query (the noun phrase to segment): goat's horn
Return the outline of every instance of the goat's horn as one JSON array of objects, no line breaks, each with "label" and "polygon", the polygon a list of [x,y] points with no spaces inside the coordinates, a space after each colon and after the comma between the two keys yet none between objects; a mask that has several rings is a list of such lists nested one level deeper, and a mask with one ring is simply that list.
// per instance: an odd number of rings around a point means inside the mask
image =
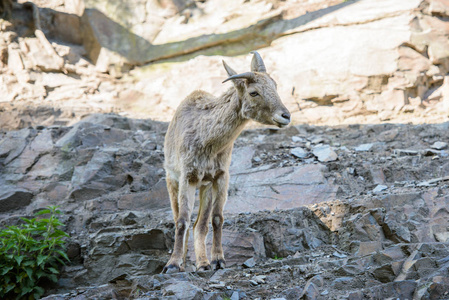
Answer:
[{"label": "goat's horn", "polygon": [[251,71],[254,72],[262,72],[266,73],[266,68],[262,59],[260,55],[257,51],[251,51],[253,52],[249,52],[254,55],[253,56],[251,63]]},{"label": "goat's horn", "polygon": [[237,74],[237,72],[232,69],[224,60],[222,60],[223,64],[224,67],[229,76],[232,76]]},{"label": "goat's horn", "polygon": [[244,73],[238,74],[231,76],[222,82],[223,83],[225,83],[227,81],[237,79],[246,79],[250,82],[254,82],[255,81],[255,77],[254,73],[250,72],[246,72]]}]

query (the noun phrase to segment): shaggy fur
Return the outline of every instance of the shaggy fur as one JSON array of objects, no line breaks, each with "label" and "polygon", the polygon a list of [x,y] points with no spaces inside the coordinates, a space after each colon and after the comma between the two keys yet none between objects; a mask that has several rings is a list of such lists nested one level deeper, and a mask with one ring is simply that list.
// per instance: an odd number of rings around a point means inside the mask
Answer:
[{"label": "shaggy fur", "polygon": [[[275,81],[265,72],[265,67],[258,53],[254,53],[252,64],[252,72],[238,74],[223,62],[227,72],[234,85],[218,98],[204,91],[196,91],[189,95],[179,106],[169,126],[165,139],[165,163],[166,177],[176,228],[174,249],[171,258],[164,268],[163,272],[183,271],[186,257],[189,226],[193,208],[196,188],[200,190],[200,204],[198,217],[193,227],[197,270],[225,268],[225,262],[221,242],[223,219],[223,208],[227,198],[231,154],[234,142],[248,121],[252,119],[264,124],[276,125],[282,127],[289,123],[290,115],[277,94]],[[211,217],[213,230],[213,243],[211,251],[212,266],[207,257],[205,241]]]}]

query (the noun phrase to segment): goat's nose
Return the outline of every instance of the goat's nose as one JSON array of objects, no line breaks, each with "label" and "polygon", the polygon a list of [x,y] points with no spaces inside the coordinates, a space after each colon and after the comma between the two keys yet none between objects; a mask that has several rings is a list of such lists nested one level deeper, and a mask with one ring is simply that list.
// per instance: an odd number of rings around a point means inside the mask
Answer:
[{"label": "goat's nose", "polygon": [[290,120],[290,113],[288,112],[284,112],[282,115],[283,118],[289,120]]}]

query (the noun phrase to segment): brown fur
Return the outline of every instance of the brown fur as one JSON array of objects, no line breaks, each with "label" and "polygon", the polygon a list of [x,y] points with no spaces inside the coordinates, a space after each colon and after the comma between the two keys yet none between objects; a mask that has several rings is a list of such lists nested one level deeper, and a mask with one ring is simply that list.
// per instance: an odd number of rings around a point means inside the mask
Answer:
[{"label": "brown fur", "polygon": [[[243,129],[248,120],[252,119],[265,124],[284,126],[289,122],[290,114],[281,101],[276,91],[276,82],[266,73],[253,70],[255,80],[233,79],[234,86],[218,98],[203,91],[196,91],[189,95],[179,106],[169,126],[165,140],[165,166],[167,178],[167,187],[169,192],[176,228],[174,249],[172,255],[163,272],[182,271],[184,269],[190,220],[193,207],[196,187],[200,189],[200,204],[198,217],[193,227],[197,270],[206,270],[211,268],[206,252],[205,241],[211,217],[214,234],[211,255],[213,268],[225,268],[225,263],[221,241],[223,220],[223,210],[227,197],[229,177],[229,168],[233,143]],[[235,71],[225,65],[226,70],[230,76],[235,75]],[[255,97],[249,94],[256,91],[259,95]]]}]

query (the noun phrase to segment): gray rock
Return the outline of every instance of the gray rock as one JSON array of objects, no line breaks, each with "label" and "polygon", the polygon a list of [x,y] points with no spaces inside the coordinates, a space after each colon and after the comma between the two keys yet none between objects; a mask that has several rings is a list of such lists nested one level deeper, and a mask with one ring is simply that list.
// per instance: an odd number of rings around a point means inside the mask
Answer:
[{"label": "gray rock", "polygon": [[354,148],[355,151],[360,152],[370,151],[374,145],[373,143],[370,143],[366,144],[362,144]]},{"label": "gray rock", "polygon": [[419,154],[420,152],[415,150],[401,149],[396,149],[392,152],[396,155],[399,156],[415,156]]},{"label": "gray rock", "polygon": [[446,142],[442,142],[438,141],[439,142],[436,142],[430,146],[430,147],[434,149],[441,150],[446,149],[448,145]]},{"label": "gray rock", "polygon": [[[301,166],[287,167],[264,170],[258,169],[251,169],[246,173],[235,176],[231,176],[228,201],[224,210],[230,213],[253,212],[259,211],[265,209],[285,209],[298,207],[323,201],[333,199],[339,187],[327,181],[323,174],[326,168],[323,164],[307,164]],[[249,199],[257,199],[257,201],[249,201]],[[302,195],[299,199],[298,194]]]},{"label": "gray rock", "polygon": [[[33,195],[30,191],[23,189],[10,189],[6,188],[6,191],[2,191],[2,194],[0,194],[0,212],[5,212],[25,207],[30,204],[33,197]],[[5,187],[2,188],[5,189]]]},{"label": "gray rock", "polygon": [[380,282],[385,283],[393,281],[396,277],[391,265],[392,264],[387,264],[375,269],[371,272],[375,279],[379,280]]},{"label": "gray rock", "polygon": [[0,140],[0,163],[2,163],[1,159],[5,158],[4,159],[3,164],[6,165],[10,163],[13,160],[20,155],[25,148],[27,144],[27,139],[31,134],[31,130],[27,128],[17,131],[8,132],[2,140]]},{"label": "gray rock", "polygon": [[320,294],[318,287],[310,280],[306,283],[303,292],[300,298],[301,299],[310,300],[317,299]]},{"label": "gray rock", "polygon": [[247,147],[234,148],[232,154],[232,159],[230,167],[230,173],[232,174],[242,172],[252,167],[252,158],[254,155],[255,151],[253,147],[251,146],[245,146]]},{"label": "gray rock", "polygon": [[251,258],[245,261],[242,265],[246,268],[251,268],[255,266],[256,264],[254,257]]},{"label": "gray rock", "polygon": [[200,288],[188,282],[180,281],[182,282],[177,282],[164,287],[162,290],[163,296],[175,296],[176,299],[182,299],[189,300],[193,299],[197,300],[201,299],[201,298],[203,294],[203,290]]},{"label": "gray rock", "polygon": [[298,142],[305,142],[305,139],[301,137],[297,136],[292,136],[292,138],[291,138],[293,142],[297,143]]},{"label": "gray rock", "polygon": [[329,162],[334,161],[338,159],[338,155],[334,152],[330,146],[326,145],[324,146],[318,146],[313,148],[312,153],[317,157],[320,162]]},{"label": "gray rock", "polygon": [[290,150],[292,151],[290,151],[292,155],[298,158],[306,158],[308,156],[308,152],[302,148],[301,147],[297,147],[292,149]]},{"label": "gray rock", "polygon": [[293,300],[300,299],[303,290],[299,287],[292,287],[294,288],[289,288],[285,290],[279,295],[288,300]]},{"label": "gray rock", "polygon": [[383,185],[377,185],[376,188],[373,189],[373,193],[376,194],[377,194],[389,188],[387,187],[389,186]]}]

